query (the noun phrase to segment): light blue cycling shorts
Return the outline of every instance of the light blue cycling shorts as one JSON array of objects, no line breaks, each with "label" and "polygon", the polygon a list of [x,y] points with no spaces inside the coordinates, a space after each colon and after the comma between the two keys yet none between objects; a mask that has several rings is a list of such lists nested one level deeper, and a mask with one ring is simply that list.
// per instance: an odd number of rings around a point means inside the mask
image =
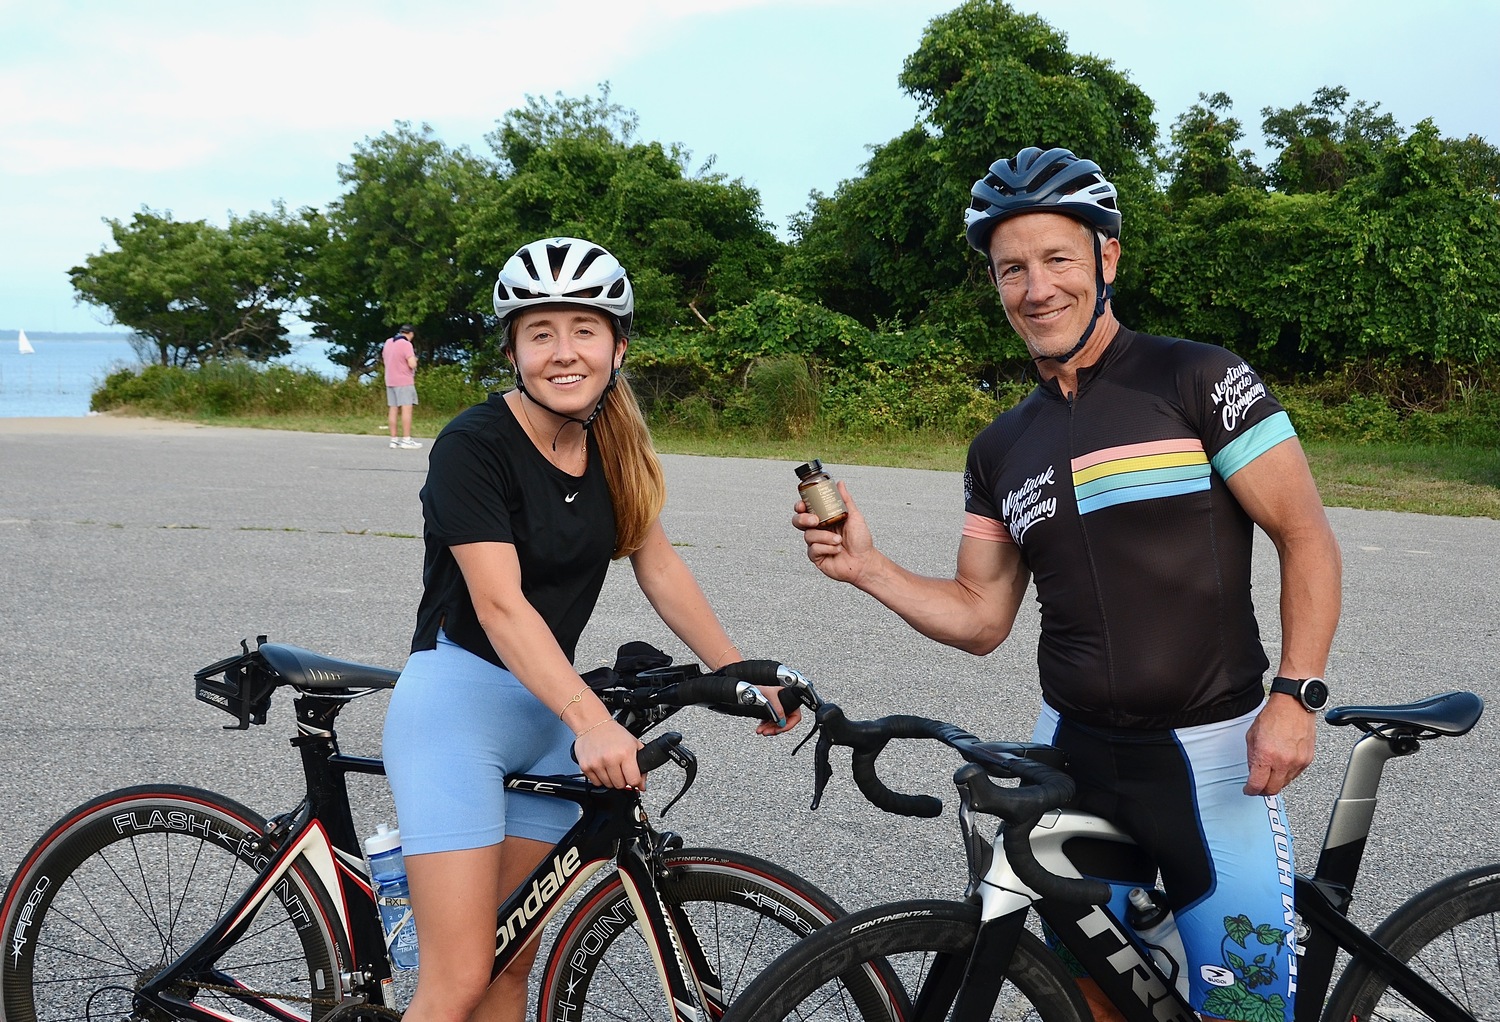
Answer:
[{"label": "light blue cycling shorts", "polygon": [[[1145,730],[1091,727],[1063,718],[1045,702],[1033,738],[1067,750],[1070,772],[1079,786],[1075,807],[1104,817],[1136,840],[1155,860],[1185,948],[1191,1005],[1205,1017],[1243,1019],[1292,1018],[1297,978],[1294,935],[1292,842],[1282,798],[1244,795],[1248,772],[1246,734],[1260,709],[1230,720],[1172,730]],[[1110,908],[1119,919],[1125,920],[1128,885],[1114,884]]]},{"label": "light blue cycling shorts", "polygon": [[412,653],[392,694],[384,725],[383,757],[396,808],[404,855],[486,847],[501,842],[507,834],[555,844],[579,818],[580,808],[571,801],[504,789],[504,779],[508,774],[579,775],[579,768],[570,755],[574,734],[511,673],[463,649],[440,633],[436,649]]}]

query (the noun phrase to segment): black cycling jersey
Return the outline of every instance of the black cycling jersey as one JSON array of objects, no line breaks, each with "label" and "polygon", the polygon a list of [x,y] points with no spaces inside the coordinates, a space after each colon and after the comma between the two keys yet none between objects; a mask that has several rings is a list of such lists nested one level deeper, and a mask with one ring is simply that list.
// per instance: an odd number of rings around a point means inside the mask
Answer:
[{"label": "black cycling jersey", "polygon": [[1250,569],[1253,524],[1224,481],[1270,448],[1296,435],[1284,411],[1245,362],[1222,347],[1136,333],[1121,327],[1097,364],[1079,369],[1076,393],[1069,400],[1048,380],[979,435],[970,446],[965,477],[967,536],[1016,544],[1035,581],[1042,619],[1038,661],[1044,696],[1063,716],[1099,726],[1173,728],[1230,719],[1251,710],[1263,696],[1260,680],[1268,666],[1252,605]]},{"label": "black cycling jersey", "polygon": [[466,409],[443,429],[431,447],[427,482],[421,491],[425,528],[424,586],[411,651],[434,649],[440,627],[456,644],[498,666],[505,667],[479,621],[469,591],[450,548],[479,541],[513,544],[521,570],[521,591],[547,624],[569,661],[600,594],[614,548],[616,526],[611,496],[599,457],[589,457],[584,474],[577,478],[555,467],[533,444],[501,394],[492,394],[486,403]]}]

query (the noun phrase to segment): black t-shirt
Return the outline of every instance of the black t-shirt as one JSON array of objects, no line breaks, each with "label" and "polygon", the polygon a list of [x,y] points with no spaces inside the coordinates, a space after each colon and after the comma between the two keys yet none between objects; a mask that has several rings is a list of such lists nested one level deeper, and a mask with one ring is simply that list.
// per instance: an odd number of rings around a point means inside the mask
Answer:
[{"label": "black t-shirt", "polygon": [[411,651],[434,649],[439,629],[463,648],[499,666],[505,666],[480,625],[465,582],[450,547],[477,541],[514,544],[520,562],[522,592],[548,625],[569,660],[596,604],[615,546],[615,519],[609,489],[598,457],[590,457],[583,477],[573,477],[555,467],[536,448],[500,394],[492,394],[486,403],[467,409],[445,427],[431,446],[427,481],[421,492],[425,543],[424,584]]},{"label": "black t-shirt", "polygon": [[1085,723],[1140,728],[1180,727],[1229,719],[1253,708],[1262,697],[1261,678],[1267,666],[1251,598],[1252,523],[1224,481],[1275,445],[1295,435],[1285,413],[1246,362],[1222,347],[1135,333],[1122,327],[1098,363],[1079,370],[1076,394],[1069,401],[1050,380],[980,434],[970,447],[965,483],[968,535],[1016,544],[1035,582],[1042,617],[1038,661],[1044,697],[1063,715]]}]

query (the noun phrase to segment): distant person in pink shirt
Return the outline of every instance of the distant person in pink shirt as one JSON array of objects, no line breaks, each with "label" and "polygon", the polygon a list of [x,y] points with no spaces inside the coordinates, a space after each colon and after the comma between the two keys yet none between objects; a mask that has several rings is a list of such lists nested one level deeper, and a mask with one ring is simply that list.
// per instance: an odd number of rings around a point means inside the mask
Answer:
[{"label": "distant person in pink shirt", "polygon": [[[414,328],[410,325],[402,325],[396,334],[385,342],[382,354],[384,364],[388,411],[390,448],[420,448],[422,444],[412,438],[413,406],[418,403],[417,392],[414,383],[414,372],[418,362],[412,343]],[[397,437],[397,416],[400,410],[404,436]]]}]

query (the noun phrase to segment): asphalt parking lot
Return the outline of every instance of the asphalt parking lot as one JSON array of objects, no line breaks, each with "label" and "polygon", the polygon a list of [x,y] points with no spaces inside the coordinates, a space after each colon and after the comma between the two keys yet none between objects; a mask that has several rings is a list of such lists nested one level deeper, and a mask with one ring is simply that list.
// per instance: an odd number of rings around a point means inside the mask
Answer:
[{"label": "asphalt parking lot", "polygon": [[[427,451],[389,450],[384,439],[96,419],[0,420],[0,803],[0,884],[38,835],[65,810],[108,789],[152,780],[192,784],[224,792],[270,815],[295,803],[300,775],[292,749],[290,699],[273,704],[269,725],[244,732],[220,730],[230,718],[192,698],[192,673],[260,633],[336,656],[397,667],[404,661],[420,586],[420,491]],[[1400,702],[1459,687],[1477,691],[1492,712],[1468,737],[1431,742],[1419,756],[1390,763],[1355,915],[1375,919],[1413,891],[1459,868],[1496,859],[1500,804],[1495,737],[1500,715],[1500,521],[1330,509],[1345,560],[1345,605],[1329,671],[1334,704]],[[800,669],[855,717],[907,711],[945,717],[987,737],[1025,739],[1037,708],[1034,611],[1026,608],[1007,646],[983,659],[937,647],[864,595],[824,579],[807,561],[789,519],[796,481],[791,463],[668,455],[668,531],[746,655],[776,657]],[[752,735],[744,723],[692,710],[675,719],[702,761],[698,786],[666,819],[693,844],[744,847],[809,876],[851,907],[914,894],[957,894],[963,883],[962,855],[951,813],[928,821],[892,819],[862,801],[840,768],[821,810],[810,813],[811,749],[789,756],[800,733],[773,741]],[[860,502],[882,546],[916,571],[950,573],[962,514],[960,476],[956,473],[831,466]],[[581,670],[611,659],[616,645],[637,637],[687,655],[652,613],[623,564],[615,566],[577,660]],[[1288,793],[1302,868],[1310,869],[1353,735],[1323,727],[1317,763]],[[954,758],[930,746],[894,755],[891,777],[909,788],[949,794]],[[1274,549],[1259,536],[1255,579],[1264,636],[1273,658],[1278,638]],[[346,710],[340,732],[346,750],[376,754],[384,695]],[[372,782],[355,790],[363,829],[391,816],[386,793]],[[652,790],[664,802],[677,788],[664,778]]]}]

